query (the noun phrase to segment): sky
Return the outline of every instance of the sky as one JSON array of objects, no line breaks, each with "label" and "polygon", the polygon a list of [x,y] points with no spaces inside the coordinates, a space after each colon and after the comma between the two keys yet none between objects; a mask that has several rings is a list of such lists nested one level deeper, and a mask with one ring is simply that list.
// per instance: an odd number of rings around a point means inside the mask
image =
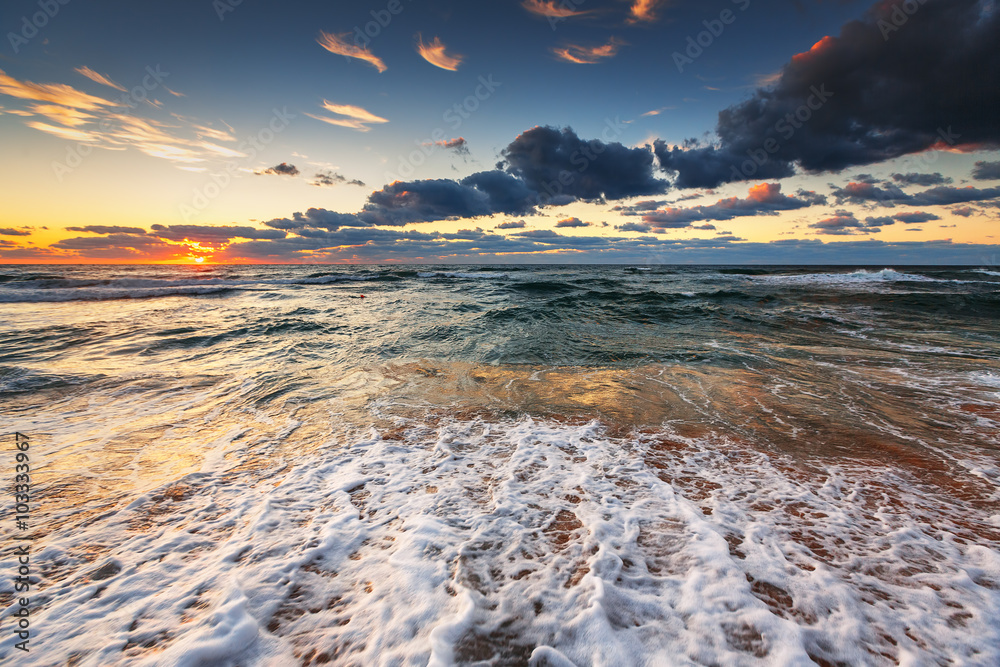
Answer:
[{"label": "sky", "polygon": [[0,12],[0,263],[287,263],[996,264],[1000,255],[1000,21],[994,0],[559,0],[501,0],[475,3],[440,0],[389,0],[280,3],[249,0],[181,0],[154,4],[109,0],[5,0]]}]

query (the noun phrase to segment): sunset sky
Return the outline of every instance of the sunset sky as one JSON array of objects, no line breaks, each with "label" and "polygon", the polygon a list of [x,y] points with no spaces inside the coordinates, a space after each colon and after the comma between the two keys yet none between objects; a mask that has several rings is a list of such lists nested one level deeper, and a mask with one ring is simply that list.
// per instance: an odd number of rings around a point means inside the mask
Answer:
[{"label": "sunset sky", "polygon": [[1000,227],[1000,21],[993,0],[826,1],[816,0],[508,0],[492,2],[400,0],[276,3],[233,0],[179,0],[161,3],[65,0],[7,0],[0,9],[0,202],[0,261],[9,263],[166,262],[505,262],[997,264]]}]

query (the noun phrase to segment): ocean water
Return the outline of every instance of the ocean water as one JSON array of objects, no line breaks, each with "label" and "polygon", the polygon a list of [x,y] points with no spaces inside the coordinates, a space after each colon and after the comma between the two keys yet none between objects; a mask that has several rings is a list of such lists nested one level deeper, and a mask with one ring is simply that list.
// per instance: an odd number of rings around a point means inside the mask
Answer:
[{"label": "ocean water", "polygon": [[[23,665],[579,665],[998,665],[1000,653],[1000,271],[969,267],[377,266],[51,267],[0,267],[0,403],[6,440],[0,474],[13,477],[13,431],[29,435],[33,459],[31,652],[17,652],[12,628],[14,555],[0,551],[0,660]],[[16,531],[9,510],[0,524],[0,539],[6,547]]]}]

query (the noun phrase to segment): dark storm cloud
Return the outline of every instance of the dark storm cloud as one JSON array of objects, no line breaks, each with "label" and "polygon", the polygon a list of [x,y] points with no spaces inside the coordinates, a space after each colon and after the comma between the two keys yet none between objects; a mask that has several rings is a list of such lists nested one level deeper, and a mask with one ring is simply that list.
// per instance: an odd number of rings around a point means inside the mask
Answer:
[{"label": "dark storm cloud", "polygon": [[199,243],[218,244],[227,243],[236,238],[267,240],[280,239],[286,237],[286,232],[274,229],[262,230],[247,226],[178,225],[166,225],[154,224],[149,232],[150,236],[177,242],[187,241]]},{"label": "dark storm cloud", "polygon": [[276,175],[297,176],[300,172],[296,166],[283,162],[279,164],[261,171],[253,172],[258,175]]},{"label": "dark storm cloud", "polygon": [[809,51],[795,56],[785,65],[774,87],[759,88],[748,100],[720,112],[717,127],[718,143],[711,145],[690,144],[674,148],[659,140],[653,145],[663,170],[676,174],[676,187],[712,187],[726,181],[790,176],[796,166],[808,172],[838,171],[849,167],[871,164],[945,145],[971,150],[1000,144],[1000,125],[996,121],[996,109],[1000,107],[1000,12],[992,11],[987,3],[975,0],[914,0],[915,11],[908,15],[900,8],[907,3],[882,0],[871,7],[864,18],[844,24],[838,37],[825,37]]},{"label": "dark storm cloud", "polygon": [[663,193],[667,188],[668,183],[655,177],[653,153],[647,148],[628,148],[620,143],[597,140],[581,140],[571,128],[536,127],[522,133],[502,151],[506,164],[506,171],[519,179],[544,200],[563,195],[587,201],[609,200]]},{"label": "dark storm cloud", "polygon": [[136,227],[98,225],[97,225],[91,225],[79,227],[67,227],[66,230],[76,232],[85,232],[99,234],[145,234],[146,230]]},{"label": "dark storm cloud", "polygon": [[397,181],[370,195],[368,202],[357,216],[373,224],[399,226],[415,222],[428,222],[452,218],[469,218],[489,215],[494,212],[488,193],[446,178],[407,182]]},{"label": "dark storm cloud", "polygon": [[524,182],[501,171],[485,171],[472,174],[461,181],[462,185],[476,188],[488,196],[492,212],[514,214],[524,214],[531,213],[537,200],[537,193],[529,189]]},{"label": "dark storm cloud", "polygon": [[734,197],[720,200],[714,204],[683,208],[671,208],[649,212],[643,216],[643,221],[655,226],[676,228],[688,226],[692,222],[711,220],[728,220],[739,217],[775,214],[779,211],[794,210],[825,203],[826,198],[813,192],[800,190],[795,197],[782,194],[780,183],[762,183],[750,188],[746,198]]},{"label": "dark storm cloud", "polygon": [[977,180],[1000,180],[1000,161],[993,162],[981,161],[977,161],[972,171],[972,177]]},{"label": "dark storm cloud", "polygon": [[945,177],[939,173],[910,173],[905,173],[907,174],[897,173],[892,174],[893,180],[904,185],[930,186],[937,185],[950,184],[953,180],[949,177]]}]

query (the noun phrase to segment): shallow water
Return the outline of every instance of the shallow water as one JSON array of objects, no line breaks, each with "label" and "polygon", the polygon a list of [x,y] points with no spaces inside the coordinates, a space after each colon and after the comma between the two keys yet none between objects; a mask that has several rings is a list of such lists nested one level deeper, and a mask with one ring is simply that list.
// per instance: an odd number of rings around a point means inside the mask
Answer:
[{"label": "shallow water", "polygon": [[[24,664],[276,665],[333,663],[350,665],[997,664],[1000,660],[1000,438],[1000,275],[990,269],[907,267],[7,267],[0,268],[0,388],[6,430],[30,434],[34,459],[33,627],[40,633]],[[2,634],[0,658],[13,656],[11,633]],[[0,526],[5,545],[15,530],[8,520]],[[13,557],[3,556],[0,572],[14,571]]]}]

